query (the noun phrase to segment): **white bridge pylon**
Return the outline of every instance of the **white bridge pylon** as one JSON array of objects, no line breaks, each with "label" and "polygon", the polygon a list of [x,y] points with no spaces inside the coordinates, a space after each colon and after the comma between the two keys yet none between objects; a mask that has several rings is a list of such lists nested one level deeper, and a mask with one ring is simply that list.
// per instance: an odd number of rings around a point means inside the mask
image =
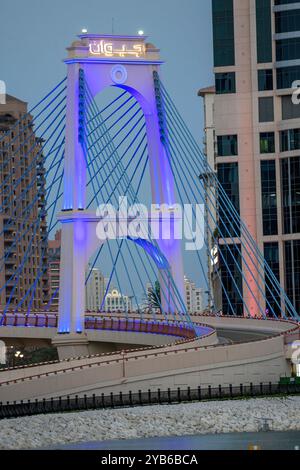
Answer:
[{"label": "white bridge pylon", "polygon": [[[83,70],[85,79],[93,97],[108,87],[117,86],[127,91],[136,98],[144,114],[146,126],[152,197],[152,203],[158,207],[164,204],[171,206],[176,205],[173,176],[166,151],[160,137],[159,121],[153,76],[153,72],[159,72],[161,62],[158,51],[152,44],[146,44],[146,36],[113,36],[84,34],[68,48],[68,58],[64,61],[67,65],[67,91],[66,136],[64,170],[64,193],[63,210],[58,217],[62,224],[61,256],[59,306],[58,344],[63,340],[60,334],[64,333],[65,340],[76,341],[76,335],[84,333],[85,293],[85,274],[88,261],[102,243],[96,236],[97,219],[86,210],[86,161],[83,149],[79,141],[79,81],[80,71]],[[173,239],[169,240],[158,239],[157,243],[161,252],[167,261],[178,294],[184,299],[184,277],[181,241]],[[171,299],[170,292],[162,296],[162,308],[167,312],[174,311],[173,300],[167,302],[163,299]],[[163,282],[160,289],[164,289]]]}]

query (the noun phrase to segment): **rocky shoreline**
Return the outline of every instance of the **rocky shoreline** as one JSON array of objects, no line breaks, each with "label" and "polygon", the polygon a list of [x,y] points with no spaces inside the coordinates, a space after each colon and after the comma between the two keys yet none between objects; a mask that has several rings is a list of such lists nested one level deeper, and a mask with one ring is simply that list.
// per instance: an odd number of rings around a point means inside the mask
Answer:
[{"label": "rocky shoreline", "polygon": [[132,408],[131,409],[85,411],[84,412],[41,415],[21,418],[0,420],[0,449],[30,449],[50,447],[72,443],[112,440],[144,438],[152,437],[245,432],[256,432],[262,429],[264,419],[269,419],[270,430],[279,431],[295,431],[300,430],[300,397],[289,397],[285,398],[272,398],[241,400],[208,402],[174,405]]}]

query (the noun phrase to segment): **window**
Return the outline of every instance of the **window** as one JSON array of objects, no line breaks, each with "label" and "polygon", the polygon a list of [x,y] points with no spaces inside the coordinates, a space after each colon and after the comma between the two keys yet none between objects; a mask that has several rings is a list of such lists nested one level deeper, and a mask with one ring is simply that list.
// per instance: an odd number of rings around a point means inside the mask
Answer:
[{"label": "window", "polygon": [[298,150],[300,149],[300,129],[288,129],[290,130],[281,131],[280,134],[280,151],[282,152]]},{"label": "window", "polygon": [[[269,274],[265,276],[266,282],[265,292],[266,296],[266,312],[268,316],[273,316],[273,313],[279,317],[281,316],[280,300],[280,295],[278,295],[278,290],[274,287],[274,283],[271,282],[270,276]],[[278,243],[275,242],[271,243],[264,243],[264,256],[265,260],[268,264],[277,280],[280,282],[280,276],[279,253],[279,247]]]},{"label": "window", "polygon": [[240,245],[219,245],[220,253],[220,264],[222,283],[222,306],[223,314],[228,315],[236,315],[243,316],[243,298],[242,271],[241,256],[240,251],[241,249]]},{"label": "window", "polygon": [[275,3],[274,1],[275,6],[280,5],[284,5],[289,4],[296,3],[296,0],[275,0]]},{"label": "window", "polygon": [[285,39],[276,41],[276,61],[296,60],[300,58],[300,38],[287,38],[289,39]]},{"label": "window", "polygon": [[[234,162],[230,163],[218,164],[218,177],[219,181],[237,213],[240,214],[239,187],[239,178],[238,163]],[[240,236],[240,225],[236,220],[232,218],[232,212],[228,206],[223,200],[223,198],[219,198],[218,203],[219,203],[218,208],[219,230],[221,238],[228,238],[238,236]]]},{"label": "window", "polygon": [[286,96],[282,96],[281,100],[282,108],[282,119],[284,120],[295,119],[300,118],[300,105],[297,105],[292,102],[292,97],[293,96],[290,95]]},{"label": "window", "polygon": [[236,93],[236,86],[235,73],[233,72],[229,72],[227,73],[218,73],[215,75],[216,87],[216,93],[219,94],[231,94]]},{"label": "window", "polygon": [[292,157],[292,158],[281,159],[281,176],[282,198],[283,228],[284,234],[294,234],[300,232],[300,157]]},{"label": "window", "polygon": [[276,33],[280,33],[300,31],[300,9],[295,9],[293,10],[288,10],[277,12],[275,12],[275,17]]},{"label": "window", "polygon": [[213,25],[214,58],[214,67],[235,65],[235,56],[234,33],[234,23],[233,4],[233,0],[213,0],[212,3]]},{"label": "window", "polygon": [[278,226],[277,203],[276,173],[275,159],[271,161],[261,161],[261,183],[262,205],[263,236],[278,235]]},{"label": "window", "polygon": [[277,71],[277,88],[280,89],[288,89],[292,88],[292,85],[294,81],[299,80],[300,74],[300,66],[293,66],[291,67],[286,67],[278,68]]},{"label": "window", "polygon": [[300,309],[300,243],[299,240],[285,242],[284,246],[285,262],[285,289],[287,294],[294,306],[298,312]]},{"label": "window", "polygon": [[266,132],[264,133],[260,133],[260,152],[261,154],[265,154],[274,153],[275,151],[275,136],[274,132]]},{"label": "window", "polygon": [[268,69],[264,70],[259,70],[258,73],[258,90],[261,91],[273,90],[273,70],[271,69]]},{"label": "window", "polygon": [[232,156],[237,156],[238,154],[238,142],[237,135],[229,135],[227,136],[218,136],[217,138],[218,150],[218,155],[219,157]]},{"label": "window", "polygon": [[273,97],[262,97],[264,98],[259,98],[259,122],[273,122],[274,120],[274,104]]},{"label": "window", "polygon": [[272,62],[272,37],[271,14],[271,0],[256,0],[256,15],[257,37],[257,59],[258,63]]}]

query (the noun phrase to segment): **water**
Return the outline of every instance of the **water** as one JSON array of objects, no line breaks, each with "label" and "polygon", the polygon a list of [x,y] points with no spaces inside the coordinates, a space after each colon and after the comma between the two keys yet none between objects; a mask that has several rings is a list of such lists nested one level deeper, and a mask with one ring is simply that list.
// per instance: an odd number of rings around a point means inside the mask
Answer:
[{"label": "water", "polygon": [[300,431],[292,431],[288,432],[271,432],[249,433],[226,434],[212,435],[202,435],[175,437],[149,438],[145,439],[123,440],[119,440],[71,444],[60,446],[55,446],[55,449],[76,450],[175,450],[247,450],[252,446],[257,446],[262,450],[294,450],[300,446]]}]

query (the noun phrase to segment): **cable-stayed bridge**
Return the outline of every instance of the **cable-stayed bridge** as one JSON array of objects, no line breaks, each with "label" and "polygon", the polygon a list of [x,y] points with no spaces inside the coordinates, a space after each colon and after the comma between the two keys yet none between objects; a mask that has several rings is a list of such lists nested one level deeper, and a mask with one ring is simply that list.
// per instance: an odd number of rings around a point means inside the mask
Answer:
[{"label": "cable-stayed bridge", "polygon": [[[195,348],[208,347],[207,338],[211,339],[214,346],[217,341],[214,328],[223,320],[241,326],[242,321],[247,321],[247,329],[261,330],[273,334],[274,346],[270,358],[272,366],[278,365],[277,375],[287,371],[284,346],[288,331],[295,330],[299,316],[256,244],[247,226],[243,222],[230,198],[193,137],[161,80],[159,51],[143,37],[94,35],[84,34],[68,48],[67,77],[59,82],[39,103],[16,123],[14,132],[2,137],[1,186],[2,235],[6,230],[11,233],[10,242],[4,247],[0,270],[2,274],[0,292],[2,306],[0,338],[14,334],[49,338],[58,349],[61,359],[90,356],[92,343],[105,341],[91,336],[89,330],[122,331],[125,335],[115,341],[126,345],[126,334],[159,335],[176,339],[177,348],[182,349],[182,336],[187,341],[195,341]],[[105,296],[113,284],[122,292],[129,288],[136,307],[136,313],[124,312],[124,320],[108,324],[100,316],[92,319],[85,313],[85,286],[94,267],[103,265],[111,267]],[[215,273],[222,292],[224,318],[211,302],[209,306],[209,317],[198,319],[187,310],[184,292],[184,266],[188,255],[204,281],[207,292],[211,290],[203,249],[214,264],[212,246],[217,247],[220,266]],[[42,304],[37,306],[37,292],[42,293],[48,266],[47,239],[59,226],[62,231],[59,300],[59,312],[53,312],[52,299],[45,293]],[[159,282],[160,290],[156,307],[146,312],[141,306],[141,295],[148,280],[155,290],[155,283]],[[24,155],[35,155],[17,178],[8,171],[8,159],[19,152],[21,145]],[[31,284],[19,286],[25,271],[30,268],[33,255],[38,257],[39,263]],[[261,374],[269,366],[267,348],[264,342]],[[20,240],[27,240],[26,250],[16,257],[14,251]],[[22,220],[17,230],[12,229],[17,212]],[[34,199],[25,205],[23,201],[31,195],[32,188],[36,188]],[[182,240],[179,228],[183,226],[190,239]],[[251,350],[246,351],[243,360],[251,359]],[[151,214],[142,212],[151,203]],[[149,344],[140,337],[135,344]],[[124,208],[125,200],[130,207],[129,215]],[[39,172],[31,171],[40,162]],[[50,336],[41,329],[52,329]],[[187,256],[183,252],[187,246],[190,251]]]}]

